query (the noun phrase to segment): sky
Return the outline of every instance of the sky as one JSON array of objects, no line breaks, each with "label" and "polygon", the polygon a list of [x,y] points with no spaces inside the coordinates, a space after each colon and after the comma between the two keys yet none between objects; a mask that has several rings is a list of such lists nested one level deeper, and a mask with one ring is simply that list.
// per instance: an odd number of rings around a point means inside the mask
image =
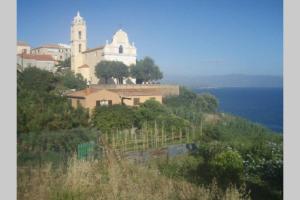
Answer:
[{"label": "sky", "polygon": [[17,39],[28,43],[33,47],[49,43],[70,43],[70,25],[78,10],[87,23],[88,49],[105,44],[106,40],[111,40],[114,33],[120,28],[127,32],[130,42],[134,42],[137,49],[138,59],[142,59],[146,56],[153,58],[164,74],[173,75],[217,75],[236,74],[259,75],[282,75],[283,71],[283,0],[150,0],[62,0],[17,0]]}]

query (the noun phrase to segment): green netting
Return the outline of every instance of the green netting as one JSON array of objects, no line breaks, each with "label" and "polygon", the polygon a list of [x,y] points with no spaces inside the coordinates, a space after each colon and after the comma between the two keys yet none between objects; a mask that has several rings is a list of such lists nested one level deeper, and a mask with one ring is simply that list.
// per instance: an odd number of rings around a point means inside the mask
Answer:
[{"label": "green netting", "polygon": [[78,145],[77,149],[77,153],[78,159],[84,159],[93,158],[95,150],[95,143],[93,142],[89,142],[87,143],[83,143]]}]

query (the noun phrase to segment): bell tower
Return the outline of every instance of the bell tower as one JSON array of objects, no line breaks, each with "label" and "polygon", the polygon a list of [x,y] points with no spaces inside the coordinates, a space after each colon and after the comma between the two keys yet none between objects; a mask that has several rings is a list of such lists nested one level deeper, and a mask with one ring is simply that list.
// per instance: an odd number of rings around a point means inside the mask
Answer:
[{"label": "bell tower", "polygon": [[78,67],[82,65],[83,63],[83,57],[82,52],[87,50],[87,39],[86,28],[86,24],[85,20],[81,17],[79,11],[77,13],[77,16],[74,17],[71,27],[71,69],[75,74],[78,73]]}]

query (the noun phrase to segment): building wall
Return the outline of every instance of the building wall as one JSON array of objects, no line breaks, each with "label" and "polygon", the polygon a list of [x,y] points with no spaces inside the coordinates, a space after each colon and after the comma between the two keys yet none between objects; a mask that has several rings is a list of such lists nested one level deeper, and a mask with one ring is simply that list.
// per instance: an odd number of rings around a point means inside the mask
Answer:
[{"label": "building wall", "polygon": [[84,79],[89,80],[90,78],[90,69],[85,67],[83,68],[78,68],[78,71],[77,72],[82,75]]},{"label": "building wall", "polygon": [[129,66],[133,64],[136,64],[136,60],[137,52],[135,47],[134,44],[130,44],[128,38],[127,33],[120,29],[114,35],[111,43],[105,45],[103,52],[104,54],[103,53],[104,60],[114,61],[118,61],[122,62],[126,65]]},{"label": "building wall", "polygon": [[99,90],[101,91],[95,92],[87,96],[86,99],[85,107],[90,109],[90,110],[94,109],[96,105],[96,101],[107,100],[111,100],[113,105],[117,104],[121,104],[121,100],[118,94],[104,90]]},{"label": "building wall", "polygon": [[83,63],[88,65],[89,67],[89,78],[87,80],[94,84],[97,84],[99,80],[96,76],[95,73],[95,67],[99,62],[103,60],[103,55],[102,57],[103,51],[103,49],[99,49],[94,51],[88,52],[83,54]]},{"label": "building wall", "polygon": [[173,95],[178,96],[179,94],[179,86],[177,85],[152,84],[148,84],[142,85],[143,84],[129,85],[115,85],[109,84],[103,85],[105,84],[99,85],[93,84],[95,85],[91,85],[90,87],[98,89],[104,89],[115,90],[113,89],[120,90],[125,90],[123,91],[130,90],[135,90],[133,89],[140,90],[150,90],[155,91],[160,93],[158,94],[162,94],[162,96],[171,96]]},{"label": "building wall", "polygon": [[[74,97],[68,97],[71,99],[71,103],[74,108],[77,108],[78,103],[80,103],[84,108],[88,108],[91,114],[93,110],[96,107],[97,101],[105,100],[106,101],[111,100],[112,104],[112,105],[121,104],[122,104],[122,100],[119,94],[110,91],[104,90],[100,90],[100,91],[89,94],[85,96],[85,99],[81,99]],[[131,99],[123,99],[123,103],[128,106],[137,106],[141,103],[143,103],[148,100],[153,99],[159,102],[160,103],[162,103],[162,96],[158,95],[153,95],[151,96],[129,96],[127,97]],[[139,99],[139,104],[134,105],[134,100],[135,98]]]},{"label": "building wall", "polygon": [[32,55],[33,54],[40,55],[52,55],[53,58],[58,61],[63,61],[71,56],[71,49],[69,48],[62,48],[64,47],[59,48],[55,48],[39,47],[40,48],[35,48],[31,50]]},{"label": "building wall", "polygon": [[32,67],[37,67],[37,68],[53,72],[55,71],[55,62],[53,61],[42,61],[31,59],[22,59],[22,58],[18,56],[17,60],[17,64],[21,66],[22,69],[24,69],[31,66]]},{"label": "building wall", "polygon": [[[83,18],[82,18],[78,12],[74,18],[71,27],[71,69],[76,73],[83,73],[82,75],[92,84],[97,84],[99,81],[95,74],[95,67],[99,62],[103,60],[114,61],[118,61],[122,62],[126,65],[129,66],[136,63],[136,49],[133,43],[131,45],[126,32],[122,31],[121,29],[114,34],[113,38],[111,43],[107,43],[103,48],[96,50],[85,52],[83,52],[87,50],[87,31],[86,24]],[[81,70],[78,68],[85,64],[89,66],[89,76],[87,75],[86,70]],[[135,83],[135,79],[132,79],[132,82]],[[122,51],[119,51],[121,47]],[[79,50],[79,46],[81,47]]]},{"label": "building wall", "polygon": [[86,108],[86,101],[87,100],[83,99],[72,98],[71,101],[71,105],[75,108],[79,107],[78,106],[78,102],[82,107]]},{"label": "building wall", "polygon": [[84,20],[80,15],[78,12],[77,15],[73,20],[71,27],[71,70],[75,73],[79,73],[78,71],[78,67],[79,67],[86,63],[83,62],[84,58],[82,52],[86,51],[87,47],[87,33],[86,24]]},{"label": "building wall", "polygon": [[139,103],[143,103],[148,100],[153,99],[157,101],[162,104],[162,96],[130,96],[131,99],[124,99],[123,101],[125,105],[130,106],[136,106],[138,105],[134,105],[134,98],[135,98],[139,99]]},{"label": "building wall", "polygon": [[31,47],[29,46],[17,46],[17,54],[25,53],[29,54],[31,50]]}]

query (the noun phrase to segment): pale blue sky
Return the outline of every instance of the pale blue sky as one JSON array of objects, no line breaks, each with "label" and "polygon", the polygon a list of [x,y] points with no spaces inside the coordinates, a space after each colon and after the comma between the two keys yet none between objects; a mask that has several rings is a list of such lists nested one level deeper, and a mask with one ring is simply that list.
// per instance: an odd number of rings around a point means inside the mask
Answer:
[{"label": "pale blue sky", "polygon": [[138,59],[148,56],[153,58],[165,74],[204,75],[233,74],[247,74],[282,75],[283,65],[283,0],[150,0],[108,0],[49,0],[45,1],[37,0],[17,0],[17,34],[18,40],[26,41],[34,47],[47,43],[69,43],[70,37],[70,24],[78,9],[87,22],[88,40],[88,47],[94,47],[105,44],[106,39],[110,40],[114,32],[121,26],[128,33],[130,41],[134,41],[138,51]]}]

